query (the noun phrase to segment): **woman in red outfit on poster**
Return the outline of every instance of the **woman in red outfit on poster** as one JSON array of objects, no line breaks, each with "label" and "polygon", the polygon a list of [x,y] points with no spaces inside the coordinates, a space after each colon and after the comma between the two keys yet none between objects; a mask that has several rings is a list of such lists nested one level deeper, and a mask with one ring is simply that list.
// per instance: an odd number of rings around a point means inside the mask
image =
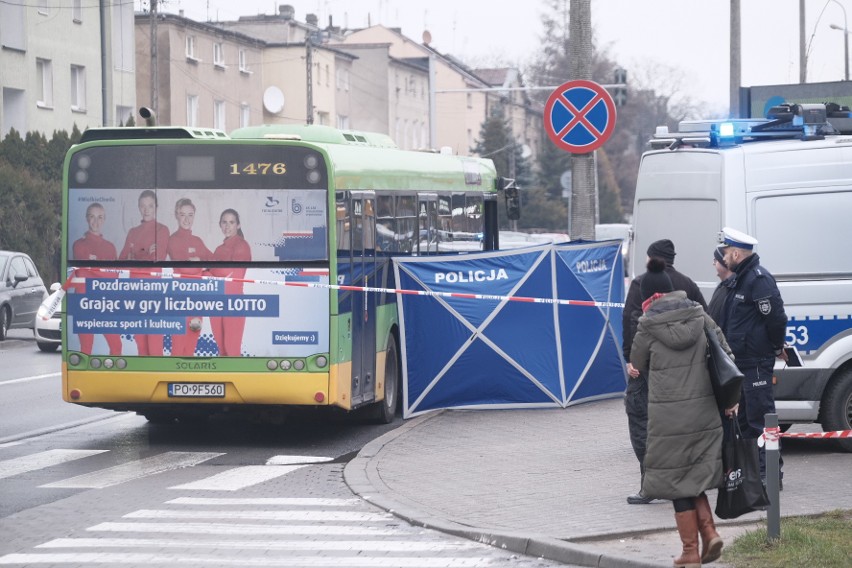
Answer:
[{"label": "woman in red outfit on poster", "polygon": [[[192,234],[192,227],[194,222],[196,207],[190,199],[182,198],[175,203],[175,217],[178,223],[178,228],[169,238],[167,250],[169,259],[176,261],[208,261],[212,258],[213,254],[199,237]],[[181,335],[172,334],[171,356],[194,356],[202,325],[202,316],[187,316],[185,334]],[[174,268],[174,273],[178,275],[201,275],[203,268]]]},{"label": "woman in red outfit on poster", "polygon": [[[117,254],[115,246],[103,237],[102,232],[106,216],[104,207],[99,203],[92,203],[86,209],[86,219],[88,226],[88,230],[83,237],[75,241],[72,246],[73,258],[77,260],[117,260]],[[122,354],[122,346],[119,334],[103,334],[109,349],[109,354],[114,356]],[[80,342],[80,351],[88,355],[92,354],[94,339],[94,334],[79,333],[78,335]],[[78,292],[85,293],[85,286],[77,287]]]},{"label": "woman in red outfit on poster", "polygon": [[[138,199],[138,205],[142,218],[140,225],[134,227],[129,231],[123,248],[119,256],[120,260],[164,261],[167,254],[167,245],[169,238],[169,231],[167,226],[156,221],[157,199],[155,192],[151,190],[143,190]],[[163,335],[135,334],[135,339],[138,350],[138,355],[150,355],[163,356]]]},{"label": "woman in red outfit on poster", "polygon": [[[251,261],[251,253],[250,246],[244,238],[241,228],[239,215],[234,209],[226,209],[220,216],[219,226],[225,237],[223,244],[216,248],[211,260],[226,262],[244,262]],[[245,317],[234,316],[229,318],[217,317],[211,317],[210,321],[215,341],[219,348],[220,356],[241,356],[241,346],[245,323]],[[246,268],[215,268],[210,270],[210,274],[217,277],[244,278],[246,272]],[[241,295],[243,291],[243,282],[225,282],[225,292],[229,295]]]}]

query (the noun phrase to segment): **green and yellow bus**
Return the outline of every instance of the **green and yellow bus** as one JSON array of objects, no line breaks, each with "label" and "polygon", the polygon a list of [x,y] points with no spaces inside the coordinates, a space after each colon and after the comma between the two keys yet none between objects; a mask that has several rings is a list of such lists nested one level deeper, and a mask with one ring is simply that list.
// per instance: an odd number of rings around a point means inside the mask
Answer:
[{"label": "green and yellow bus", "polygon": [[230,134],[196,127],[150,127],[89,129],[65,157],[63,193],[63,265],[69,276],[63,314],[63,398],[70,403],[140,413],[153,422],[192,420],[225,411],[272,419],[293,406],[337,407],[350,410],[369,405],[376,420],[389,423],[394,418],[401,392],[398,321],[395,293],[365,291],[360,288],[395,289],[391,258],[397,255],[428,255],[498,249],[498,192],[513,195],[512,181],[497,176],[491,160],[400,150],[384,135],[342,131],[322,126],[269,126],[242,128]]}]

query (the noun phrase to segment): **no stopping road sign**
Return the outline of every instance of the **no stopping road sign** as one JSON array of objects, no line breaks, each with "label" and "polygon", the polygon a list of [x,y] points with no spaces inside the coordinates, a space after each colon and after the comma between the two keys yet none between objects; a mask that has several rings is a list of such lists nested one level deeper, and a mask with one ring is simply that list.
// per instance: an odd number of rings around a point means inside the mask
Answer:
[{"label": "no stopping road sign", "polygon": [[583,80],[568,81],[556,89],[548,98],[544,112],[544,125],[549,138],[559,147],[569,152],[580,154],[591,152],[598,148],[607,140],[614,130],[616,119],[615,105],[612,98],[605,88],[595,82]]}]

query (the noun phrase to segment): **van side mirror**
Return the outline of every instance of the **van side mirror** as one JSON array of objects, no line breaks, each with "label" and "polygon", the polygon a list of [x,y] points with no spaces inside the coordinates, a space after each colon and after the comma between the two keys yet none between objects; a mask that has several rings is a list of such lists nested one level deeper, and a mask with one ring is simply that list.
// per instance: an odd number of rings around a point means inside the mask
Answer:
[{"label": "van side mirror", "polygon": [[506,204],[507,216],[509,220],[518,220],[521,216],[519,190],[514,179],[501,177],[499,180],[500,189],[504,192],[505,204]]}]

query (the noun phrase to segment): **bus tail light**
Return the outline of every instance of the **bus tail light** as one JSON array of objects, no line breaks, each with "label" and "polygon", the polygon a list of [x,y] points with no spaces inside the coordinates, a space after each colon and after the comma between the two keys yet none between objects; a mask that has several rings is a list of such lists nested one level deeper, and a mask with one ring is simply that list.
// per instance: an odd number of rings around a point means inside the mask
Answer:
[{"label": "bus tail light", "polygon": [[315,394],[314,398],[316,402],[320,403],[324,402],[325,398],[325,396],[323,392],[319,391]]},{"label": "bus tail light", "polygon": [[73,400],[78,400],[81,398],[82,394],[80,390],[78,389],[72,389],[69,394],[70,398]]}]

